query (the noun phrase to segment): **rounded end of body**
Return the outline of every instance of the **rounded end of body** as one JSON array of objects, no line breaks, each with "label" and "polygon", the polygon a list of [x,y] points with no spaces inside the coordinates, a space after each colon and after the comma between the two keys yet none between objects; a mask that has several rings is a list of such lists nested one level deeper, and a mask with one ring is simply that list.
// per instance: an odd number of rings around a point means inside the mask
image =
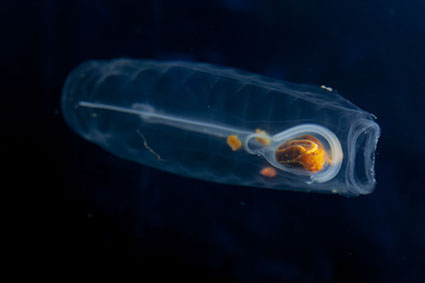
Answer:
[{"label": "rounded end of body", "polygon": [[[380,132],[380,128],[374,121],[367,119],[361,119],[354,122],[346,135],[342,133],[338,136],[330,130],[317,124],[304,124],[290,128],[272,137],[272,145],[265,147],[260,147],[255,151],[253,146],[247,146],[254,154],[260,153],[268,160],[271,165],[285,173],[290,173],[284,177],[288,180],[291,176],[297,176],[298,180],[304,180],[312,190],[341,194],[347,196],[354,196],[371,193],[374,189],[376,183],[375,179],[374,164],[376,147]],[[249,141],[254,141],[257,136],[252,134],[247,144],[250,145]]]},{"label": "rounded end of body", "polygon": [[353,124],[348,134],[347,150],[348,154],[348,158],[345,173],[346,181],[348,190],[353,194],[357,195],[362,194],[370,194],[375,188],[376,183],[374,166],[375,162],[375,154],[378,140],[380,136],[380,128],[378,124],[371,120],[366,119],[362,119]]},{"label": "rounded end of body", "polygon": [[83,136],[87,136],[93,127],[89,123],[94,119],[90,119],[92,114],[88,111],[80,111],[80,101],[89,100],[93,94],[93,90],[99,77],[99,67],[102,65],[97,61],[88,61],[74,69],[68,76],[63,88],[61,96],[61,107],[64,118],[67,124],[78,133]]}]

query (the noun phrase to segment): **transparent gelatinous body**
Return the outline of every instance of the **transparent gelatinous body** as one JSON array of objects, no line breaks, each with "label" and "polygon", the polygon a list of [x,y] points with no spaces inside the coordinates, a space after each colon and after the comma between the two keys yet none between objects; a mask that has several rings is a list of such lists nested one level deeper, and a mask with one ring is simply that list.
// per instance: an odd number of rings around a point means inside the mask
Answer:
[{"label": "transparent gelatinous body", "polygon": [[80,135],[119,157],[181,175],[222,183],[280,189],[336,193],[346,195],[368,194],[375,188],[374,155],[380,130],[372,115],[362,110],[330,89],[284,82],[229,68],[200,63],[178,62],[162,62],[142,60],[117,59],[109,61],[89,61],[76,68],[68,77],[62,93],[62,107],[65,120]]}]

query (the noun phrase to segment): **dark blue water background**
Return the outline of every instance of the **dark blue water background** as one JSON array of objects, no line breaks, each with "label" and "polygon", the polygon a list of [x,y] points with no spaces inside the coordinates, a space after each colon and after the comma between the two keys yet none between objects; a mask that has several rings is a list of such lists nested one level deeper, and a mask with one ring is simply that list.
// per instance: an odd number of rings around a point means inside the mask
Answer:
[{"label": "dark blue water background", "polygon": [[[379,0],[365,1],[262,1],[258,0],[184,1],[53,1],[18,1],[7,4],[2,17],[7,28],[2,36],[9,38],[2,48],[2,76],[8,84],[3,87],[11,102],[3,111],[11,122],[3,131],[3,136],[13,139],[8,153],[17,147],[11,167],[26,171],[25,178],[44,184],[39,192],[49,200],[52,234],[43,238],[55,246],[54,269],[75,274],[89,270],[103,276],[119,270],[136,274],[140,280],[155,277],[245,280],[291,280],[313,282],[419,282],[425,279],[425,109],[425,0],[404,1]],[[85,60],[118,57],[194,60],[234,67],[288,81],[331,86],[355,104],[377,116],[383,133],[378,145],[376,164],[377,188],[373,194],[356,198],[269,190],[214,184],[173,175],[119,159],[79,137],[67,127],[60,113],[60,90],[69,71]]]}]

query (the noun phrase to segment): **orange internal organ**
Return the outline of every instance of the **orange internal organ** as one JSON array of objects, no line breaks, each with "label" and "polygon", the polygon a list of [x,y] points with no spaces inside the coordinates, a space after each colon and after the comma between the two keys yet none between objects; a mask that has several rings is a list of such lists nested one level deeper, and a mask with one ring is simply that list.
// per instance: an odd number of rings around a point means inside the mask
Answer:
[{"label": "orange internal organ", "polygon": [[303,135],[301,136],[287,141],[278,147],[276,151],[276,158],[279,163],[294,167],[299,167],[312,172],[317,172],[322,170],[328,158],[325,150],[322,144],[318,139],[313,136],[309,135]]},{"label": "orange internal organ", "polygon": [[260,173],[261,175],[267,177],[272,178],[276,176],[277,174],[276,170],[274,168],[270,167],[266,167],[264,168],[260,171]]},{"label": "orange internal organ", "polygon": [[231,151],[235,151],[241,148],[242,147],[242,143],[239,138],[235,135],[231,135],[227,137],[227,142],[228,146],[233,150]]},{"label": "orange internal organ", "polygon": [[[262,144],[266,146],[270,145],[270,139],[258,137],[255,139]],[[256,133],[268,136],[268,135],[265,131],[260,129],[256,129]]]}]

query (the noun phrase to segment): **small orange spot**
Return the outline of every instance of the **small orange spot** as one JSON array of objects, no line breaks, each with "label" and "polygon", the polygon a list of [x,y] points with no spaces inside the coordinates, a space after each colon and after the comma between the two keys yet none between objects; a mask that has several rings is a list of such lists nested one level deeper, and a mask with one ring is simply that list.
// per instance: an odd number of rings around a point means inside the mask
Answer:
[{"label": "small orange spot", "polygon": [[266,177],[272,178],[276,176],[277,174],[276,170],[272,167],[267,167],[263,168],[260,172],[260,174]]},{"label": "small orange spot", "polygon": [[309,135],[304,135],[297,138],[292,139],[286,142],[279,146],[276,152],[276,158],[279,163],[295,167],[300,167],[306,170],[313,172],[317,172],[323,169],[326,162],[330,162],[322,143],[318,139],[313,136]]},{"label": "small orange spot", "polygon": [[242,146],[242,143],[236,135],[231,135],[227,137],[227,143],[232,150],[233,151],[239,150]]},{"label": "small orange spot", "polygon": [[[256,140],[266,146],[270,145],[270,139],[258,137],[257,136]],[[265,135],[268,136],[268,135],[265,131],[260,129],[256,129],[256,133],[259,134]]]}]

